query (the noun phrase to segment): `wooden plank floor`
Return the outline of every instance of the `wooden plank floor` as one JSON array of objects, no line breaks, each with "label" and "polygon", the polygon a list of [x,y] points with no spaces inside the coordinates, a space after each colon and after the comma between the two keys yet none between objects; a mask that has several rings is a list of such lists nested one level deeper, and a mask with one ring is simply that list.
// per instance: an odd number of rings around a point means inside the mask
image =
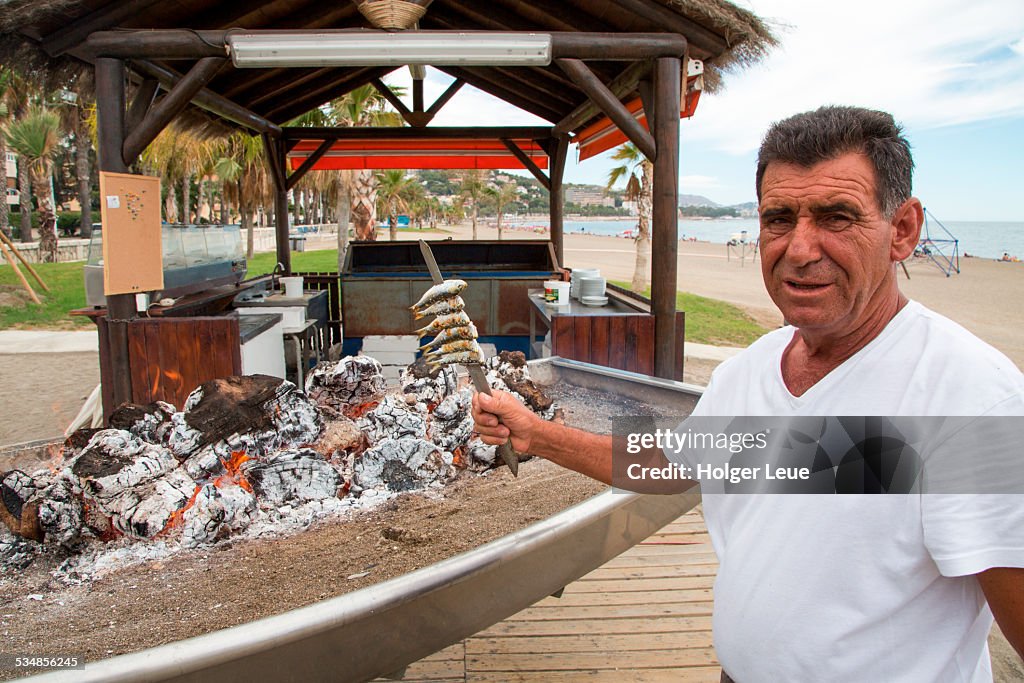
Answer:
[{"label": "wooden plank floor", "polygon": [[652,537],[567,587],[561,598],[548,598],[468,639],[409,666],[404,681],[503,681],[560,681],[716,682],[720,675],[712,646],[711,629],[712,589],[717,565],[700,512],[692,510]]}]

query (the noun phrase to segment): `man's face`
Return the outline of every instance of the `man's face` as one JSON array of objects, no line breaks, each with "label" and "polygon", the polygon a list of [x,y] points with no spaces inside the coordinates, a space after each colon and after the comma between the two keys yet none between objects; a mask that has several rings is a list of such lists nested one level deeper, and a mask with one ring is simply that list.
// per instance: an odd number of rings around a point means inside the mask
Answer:
[{"label": "man's face", "polygon": [[882,214],[876,200],[874,170],[867,158],[859,153],[850,153],[808,168],[784,163],[770,163],[763,175],[759,208],[762,272],[768,292],[788,322],[803,330],[837,338],[851,333],[866,323],[885,296],[896,292],[892,259],[894,227]]}]

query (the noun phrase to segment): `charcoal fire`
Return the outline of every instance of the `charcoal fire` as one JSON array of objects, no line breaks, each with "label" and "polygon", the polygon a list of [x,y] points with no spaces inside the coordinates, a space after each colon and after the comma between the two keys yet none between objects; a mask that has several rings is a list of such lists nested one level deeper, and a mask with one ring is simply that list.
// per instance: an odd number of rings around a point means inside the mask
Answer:
[{"label": "charcoal fire", "polygon": [[306,380],[305,391],[329,419],[343,416],[358,417],[366,406],[378,402],[387,391],[387,383],[383,375],[383,368],[377,360],[368,356],[346,357],[338,362],[322,363],[312,370]]},{"label": "charcoal fire", "polygon": [[[28,473],[16,469],[0,475],[0,571],[22,568],[48,552],[69,558],[53,573],[59,580],[82,581],[123,557],[153,559],[180,548],[202,547],[230,537],[250,537],[308,526],[315,519],[344,510],[359,510],[405,492],[443,487],[464,469],[478,473],[501,464],[494,447],[483,444],[473,433],[470,387],[461,385],[455,367],[431,371],[423,360],[404,370],[400,388],[388,393],[379,362],[366,356],[319,364],[307,380],[308,396],[288,381],[262,376],[233,377],[206,383],[191,392],[181,411],[166,403],[120,407],[111,418],[112,428],[76,432],[65,441],[60,461],[52,468]],[[493,382],[516,389],[534,411],[551,413],[553,406],[529,380],[528,370],[518,357],[503,355],[488,362]]]}]

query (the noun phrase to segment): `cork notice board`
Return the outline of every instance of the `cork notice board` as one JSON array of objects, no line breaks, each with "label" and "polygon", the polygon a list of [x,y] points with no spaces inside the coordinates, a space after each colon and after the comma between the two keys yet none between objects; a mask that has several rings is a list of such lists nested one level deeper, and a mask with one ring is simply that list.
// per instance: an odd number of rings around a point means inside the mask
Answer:
[{"label": "cork notice board", "polygon": [[100,172],[100,200],[103,238],[102,243],[104,266],[104,294],[129,294],[162,289],[164,285],[161,236],[160,191],[160,179],[156,177],[107,172]]}]

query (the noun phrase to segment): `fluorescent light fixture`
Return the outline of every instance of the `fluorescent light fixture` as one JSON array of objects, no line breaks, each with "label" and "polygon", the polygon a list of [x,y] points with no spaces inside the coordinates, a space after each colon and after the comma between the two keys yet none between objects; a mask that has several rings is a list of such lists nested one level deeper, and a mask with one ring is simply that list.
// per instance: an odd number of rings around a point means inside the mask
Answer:
[{"label": "fluorescent light fixture", "polygon": [[428,32],[393,32],[271,33],[230,33],[227,40],[235,67],[311,67],[334,66],[474,65],[485,66],[524,65],[549,65],[551,61],[551,36],[547,34],[523,33],[471,33],[432,31]]}]

